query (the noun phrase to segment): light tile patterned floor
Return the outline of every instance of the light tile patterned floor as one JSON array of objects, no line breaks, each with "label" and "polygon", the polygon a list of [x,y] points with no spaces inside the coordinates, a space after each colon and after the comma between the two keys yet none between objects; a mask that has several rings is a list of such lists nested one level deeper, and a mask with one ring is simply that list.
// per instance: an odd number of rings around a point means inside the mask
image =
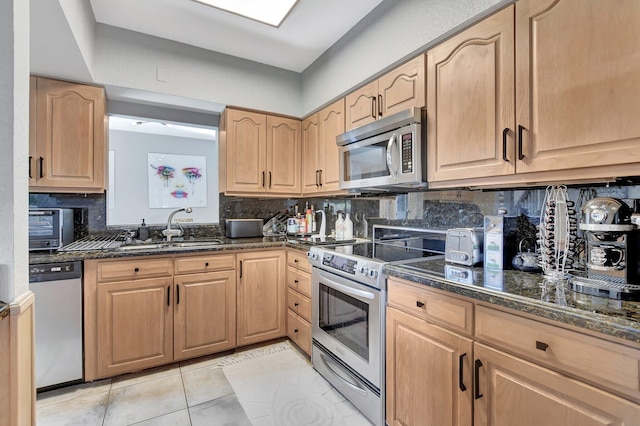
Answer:
[{"label": "light tile patterned floor", "polygon": [[313,370],[308,360],[285,341],[224,356],[206,357],[101,381],[83,384],[38,394],[36,413],[37,426],[80,425],[110,426],[115,425],[192,426],[207,425],[302,426],[350,426],[371,425],[358,411]]}]

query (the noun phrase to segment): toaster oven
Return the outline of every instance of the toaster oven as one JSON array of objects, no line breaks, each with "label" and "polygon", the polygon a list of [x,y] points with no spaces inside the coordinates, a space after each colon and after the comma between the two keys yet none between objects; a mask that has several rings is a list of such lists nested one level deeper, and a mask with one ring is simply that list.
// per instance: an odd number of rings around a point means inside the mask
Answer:
[{"label": "toaster oven", "polygon": [[29,208],[29,251],[42,250],[53,250],[58,249],[74,241],[74,213],[73,209],[53,208]]}]

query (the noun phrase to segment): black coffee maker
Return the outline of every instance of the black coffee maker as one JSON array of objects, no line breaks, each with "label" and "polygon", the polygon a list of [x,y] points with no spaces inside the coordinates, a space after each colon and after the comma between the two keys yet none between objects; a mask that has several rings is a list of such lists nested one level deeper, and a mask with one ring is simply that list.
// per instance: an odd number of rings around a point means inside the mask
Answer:
[{"label": "black coffee maker", "polygon": [[640,231],[631,219],[635,211],[620,199],[606,197],[600,197],[589,200],[582,209],[582,216],[579,228],[584,231],[584,235],[586,242],[586,265],[589,278],[612,283],[625,284],[640,284],[640,262],[638,258],[640,254]]}]

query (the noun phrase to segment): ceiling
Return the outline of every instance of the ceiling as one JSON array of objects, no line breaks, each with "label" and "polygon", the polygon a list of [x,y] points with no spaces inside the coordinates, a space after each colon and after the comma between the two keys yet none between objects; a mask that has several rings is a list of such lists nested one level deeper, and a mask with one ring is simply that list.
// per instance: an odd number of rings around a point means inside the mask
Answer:
[{"label": "ceiling", "polygon": [[90,0],[96,22],[178,42],[254,61],[297,72],[302,72],[344,35],[383,0],[300,0],[278,29],[274,27],[205,5],[192,0]]}]

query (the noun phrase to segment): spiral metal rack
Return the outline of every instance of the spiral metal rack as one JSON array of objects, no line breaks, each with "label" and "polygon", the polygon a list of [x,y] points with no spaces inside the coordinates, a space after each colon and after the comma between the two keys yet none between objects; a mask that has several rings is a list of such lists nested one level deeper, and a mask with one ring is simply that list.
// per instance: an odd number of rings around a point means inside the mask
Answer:
[{"label": "spiral metal rack", "polygon": [[577,221],[575,208],[575,203],[567,198],[567,187],[553,185],[546,188],[545,198],[541,210],[538,238],[541,268],[546,279],[554,280],[564,280],[568,278],[568,271],[572,269],[574,261],[572,255],[575,248],[577,229]]}]

